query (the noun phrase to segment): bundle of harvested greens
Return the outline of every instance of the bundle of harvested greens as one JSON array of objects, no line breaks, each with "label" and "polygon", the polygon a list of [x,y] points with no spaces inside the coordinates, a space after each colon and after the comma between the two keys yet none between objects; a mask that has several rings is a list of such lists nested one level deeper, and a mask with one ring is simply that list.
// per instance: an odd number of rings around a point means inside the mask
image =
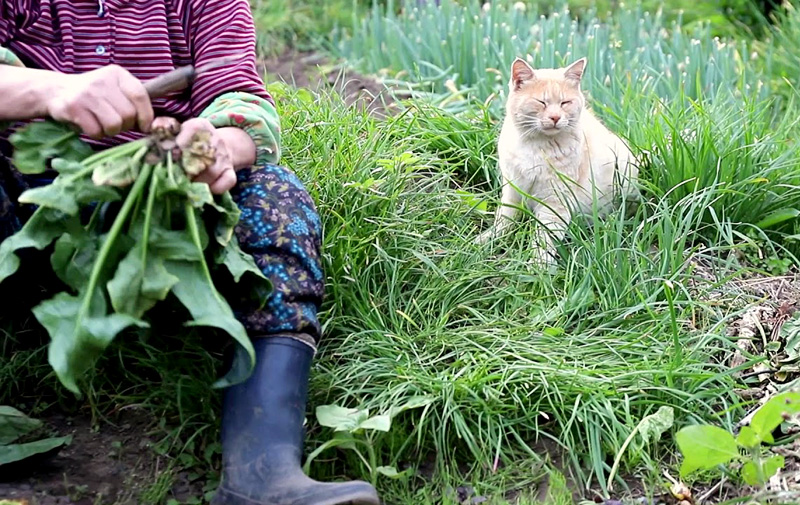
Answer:
[{"label": "bundle of harvested greens", "polygon": [[20,231],[0,243],[0,284],[19,270],[21,259],[17,253],[27,248],[44,250],[52,246],[50,266],[65,288],[32,309],[35,317],[50,335],[48,358],[63,386],[80,395],[77,379],[91,368],[117,334],[129,328],[152,328],[146,316],[149,310],[168,299],[170,293],[185,307],[192,318],[183,325],[216,327],[228,333],[238,343],[232,368],[213,385],[223,387],[246,379],[255,363],[255,353],[244,329],[213,280],[220,274],[260,308],[273,288],[252,259],[240,249],[233,231],[241,213],[229,193],[213,196],[208,185],[190,180],[214,159],[203,134],[195,135],[191,148],[181,151],[176,146],[177,122],[155,129],[148,137],[95,153],[68,127],[49,121],[31,123],[10,137],[14,150],[13,165],[23,174],[42,174],[50,167],[58,174],[50,184],[25,191],[19,198],[20,203],[38,206]]}]

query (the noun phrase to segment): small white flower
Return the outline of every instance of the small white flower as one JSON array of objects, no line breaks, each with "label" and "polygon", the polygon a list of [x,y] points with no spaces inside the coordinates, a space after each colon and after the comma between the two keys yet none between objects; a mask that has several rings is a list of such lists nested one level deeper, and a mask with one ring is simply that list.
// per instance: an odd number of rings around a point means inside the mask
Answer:
[{"label": "small white flower", "polygon": [[515,10],[524,12],[526,9],[526,4],[522,2],[518,2],[514,3],[513,7]]},{"label": "small white flower", "polygon": [[487,2],[482,5],[482,7],[483,11],[488,12],[491,8],[491,3],[489,2]]}]

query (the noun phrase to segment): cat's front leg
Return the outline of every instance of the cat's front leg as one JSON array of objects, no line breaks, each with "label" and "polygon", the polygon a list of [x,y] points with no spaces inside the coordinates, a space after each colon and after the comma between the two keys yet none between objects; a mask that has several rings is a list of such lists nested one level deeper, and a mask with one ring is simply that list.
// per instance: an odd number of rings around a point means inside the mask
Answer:
[{"label": "cat's front leg", "polygon": [[537,264],[551,266],[555,264],[556,252],[555,244],[563,239],[571,218],[570,212],[563,204],[559,203],[545,202],[536,209],[536,217],[539,222],[534,238],[534,242],[532,250],[533,254],[532,260]]},{"label": "cat's front leg", "polygon": [[501,202],[495,214],[495,219],[493,225],[476,237],[475,243],[480,244],[486,243],[492,238],[502,235],[513,223],[517,216],[519,211],[518,207],[521,203],[522,197],[512,183],[506,181],[502,189]]}]

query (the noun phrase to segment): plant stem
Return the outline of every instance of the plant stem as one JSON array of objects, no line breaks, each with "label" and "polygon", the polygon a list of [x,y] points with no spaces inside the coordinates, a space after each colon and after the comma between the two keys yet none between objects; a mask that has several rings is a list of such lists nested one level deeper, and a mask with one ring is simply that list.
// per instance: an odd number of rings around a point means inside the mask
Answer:
[{"label": "plant stem", "polygon": [[83,160],[82,164],[89,166],[104,160],[108,158],[112,158],[127,155],[147,146],[149,139],[144,138],[138,140],[129,142],[112,148],[99,151]]},{"label": "plant stem", "polygon": [[369,457],[370,462],[370,466],[371,484],[375,487],[377,484],[378,473],[377,468],[377,457],[373,445],[371,436],[367,436],[366,445]]},{"label": "plant stem", "polygon": [[[145,213],[142,236],[142,256],[141,258],[144,271],[144,267],[148,249],[150,228],[151,224],[156,192],[158,183],[158,177],[152,176],[150,179],[150,185],[149,192],[147,196],[147,207]],[[164,166],[160,164],[154,169],[157,170]]]},{"label": "plant stem", "polygon": [[202,266],[203,272],[209,284],[212,288],[211,290],[215,298],[222,301],[217,290],[213,288],[213,282],[207,262],[205,260],[205,254],[202,247],[199,231],[195,217],[195,212],[192,204],[189,199],[185,199],[184,204],[184,208],[186,215],[187,225],[189,229],[192,239],[200,254],[200,262]]},{"label": "plant stem", "polygon": [[81,163],[85,167],[81,170],[68,176],[71,179],[81,179],[91,174],[95,170],[95,165],[103,161],[110,159],[132,155],[132,162],[139,163],[147,152],[147,145],[148,139],[141,139],[98,152],[86,158]]},{"label": "plant stem", "polygon": [[92,295],[97,286],[104,263],[132,208],[134,203],[141,193],[152,170],[151,165],[145,165],[140,175],[135,182],[101,247],[89,278],[84,296],[85,296],[76,320],[76,324],[88,313],[93,296]]}]

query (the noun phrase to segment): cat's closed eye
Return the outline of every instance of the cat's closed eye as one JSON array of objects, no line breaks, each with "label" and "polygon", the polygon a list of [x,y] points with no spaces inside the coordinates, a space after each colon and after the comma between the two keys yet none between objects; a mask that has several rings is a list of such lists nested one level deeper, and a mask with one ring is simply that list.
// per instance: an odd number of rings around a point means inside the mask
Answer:
[{"label": "cat's closed eye", "polygon": [[562,107],[568,105],[572,103],[572,100],[564,100],[566,101],[562,101],[561,104]]},{"label": "cat's closed eye", "polygon": [[547,107],[546,106],[546,102],[545,102],[542,100],[534,98],[534,100],[535,100],[543,106]]}]

